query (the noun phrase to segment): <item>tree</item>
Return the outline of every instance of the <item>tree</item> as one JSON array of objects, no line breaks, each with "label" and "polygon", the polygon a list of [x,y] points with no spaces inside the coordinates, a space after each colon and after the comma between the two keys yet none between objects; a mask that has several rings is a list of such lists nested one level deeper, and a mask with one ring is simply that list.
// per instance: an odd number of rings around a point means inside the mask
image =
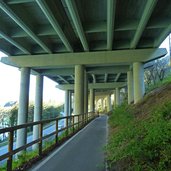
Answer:
[{"label": "tree", "polygon": [[147,64],[146,63],[147,68],[145,68],[145,75],[144,73],[145,78],[145,82],[147,87],[151,85],[154,85],[160,81],[161,81],[165,78],[167,69],[169,66],[168,67],[169,59],[168,57],[163,57],[165,58],[158,59]]},{"label": "tree", "polygon": [[18,111],[18,105],[14,105],[16,106],[13,106],[9,112],[9,117],[8,115],[9,119],[9,127],[11,127],[17,125],[17,121]]}]

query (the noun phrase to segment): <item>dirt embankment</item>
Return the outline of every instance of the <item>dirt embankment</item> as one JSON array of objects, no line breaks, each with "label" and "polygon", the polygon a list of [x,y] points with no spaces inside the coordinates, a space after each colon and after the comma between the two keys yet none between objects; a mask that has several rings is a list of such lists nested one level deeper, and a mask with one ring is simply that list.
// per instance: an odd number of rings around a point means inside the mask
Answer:
[{"label": "dirt embankment", "polygon": [[146,95],[145,96],[142,101],[135,105],[132,105],[133,110],[135,115],[139,117],[139,119],[142,119],[148,117],[148,114],[155,108],[167,102],[167,101],[171,101],[171,83],[169,83],[165,85],[152,91]]}]

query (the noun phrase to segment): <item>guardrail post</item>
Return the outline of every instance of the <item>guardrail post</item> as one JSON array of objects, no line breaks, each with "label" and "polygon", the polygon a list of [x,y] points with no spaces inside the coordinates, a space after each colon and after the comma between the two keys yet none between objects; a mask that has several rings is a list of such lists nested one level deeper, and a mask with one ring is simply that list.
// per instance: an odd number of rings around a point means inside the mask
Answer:
[{"label": "guardrail post", "polygon": [[39,130],[40,132],[39,136],[40,135],[39,149],[39,156],[43,155],[42,154],[42,142],[43,128],[43,123],[40,123],[39,127],[40,126]]},{"label": "guardrail post", "polygon": [[[13,141],[14,131],[13,130],[9,132],[9,138],[8,151],[9,153],[13,151]],[[8,158],[7,163],[7,171],[12,171],[12,160],[13,156],[11,154]]]},{"label": "guardrail post", "polygon": [[58,143],[58,117],[56,120],[56,133],[55,140],[57,146]]}]

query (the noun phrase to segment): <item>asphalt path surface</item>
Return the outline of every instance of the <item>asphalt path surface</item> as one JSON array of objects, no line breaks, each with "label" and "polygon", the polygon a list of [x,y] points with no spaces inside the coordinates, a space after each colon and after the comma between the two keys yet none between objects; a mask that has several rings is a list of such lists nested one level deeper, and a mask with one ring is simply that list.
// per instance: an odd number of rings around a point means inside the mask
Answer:
[{"label": "asphalt path surface", "polygon": [[29,171],[58,171],[56,170],[63,171],[105,171],[104,146],[106,145],[107,135],[107,116],[102,116],[98,118],[97,118],[88,125],[69,140],[63,145],[56,150],[50,155],[43,160],[43,161],[32,167]]}]

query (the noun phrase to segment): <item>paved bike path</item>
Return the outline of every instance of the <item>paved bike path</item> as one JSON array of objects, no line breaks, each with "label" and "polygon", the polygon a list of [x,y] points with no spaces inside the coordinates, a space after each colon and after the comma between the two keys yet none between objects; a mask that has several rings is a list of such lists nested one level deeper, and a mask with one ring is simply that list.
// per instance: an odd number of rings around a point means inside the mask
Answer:
[{"label": "paved bike path", "polygon": [[49,156],[36,166],[35,166],[29,170],[31,171],[58,171],[56,170],[63,171],[105,171],[104,149],[105,143],[106,145],[107,131],[107,116],[99,116],[101,117],[97,118],[72,138],[65,143],[65,144],[55,151]]}]

